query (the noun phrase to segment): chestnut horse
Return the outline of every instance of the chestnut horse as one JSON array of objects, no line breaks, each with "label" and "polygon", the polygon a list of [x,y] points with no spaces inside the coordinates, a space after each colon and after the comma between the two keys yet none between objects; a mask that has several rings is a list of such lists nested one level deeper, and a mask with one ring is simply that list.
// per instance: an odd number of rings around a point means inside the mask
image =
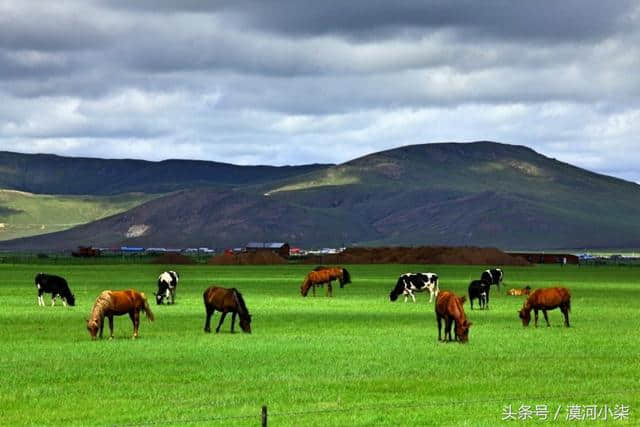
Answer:
[{"label": "chestnut horse", "polygon": [[453,322],[455,322],[455,333],[456,339],[465,344],[468,340],[469,327],[473,324],[467,320],[464,311],[463,305],[466,300],[465,296],[459,297],[451,291],[443,291],[438,294],[436,300],[435,309],[438,326],[438,340],[442,342],[441,331],[443,318],[445,321],[445,340],[452,341],[451,334],[451,327]]},{"label": "chestnut horse", "polygon": [[104,319],[105,316],[109,319],[110,339],[113,339],[113,315],[120,315],[129,314],[133,324],[133,339],[137,338],[138,334],[140,311],[144,311],[149,321],[154,321],[154,316],[150,308],[145,294],[132,289],[127,290],[115,291],[109,290],[103,291],[96,300],[93,306],[91,316],[87,323],[87,328],[93,340],[95,340],[99,330],[99,336],[101,339],[103,335]]},{"label": "chestnut horse", "polygon": [[559,307],[562,313],[563,313],[566,327],[570,327],[568,314],[571,307],[570,301],[571,297],[570,290],[563,287],[555,287],[553,288],[542,288],[534,290],[529,296],[525,302],[522,309],[518,312],[524,326],[528,326],[531,319],[530,313],[533,308],[535,315],[535,325],[537,328],[538,320],[538,311],[542,310],[547,326],[550,326],[547,313],[547,310],[551,310]]},{"label": "chestnut horse", "polygon": [[203,296],[206,313],[206,319],[204,329],[205,332],[211,332],[210,325],[210,320],[216,309],[223,313],[215,332],[218,333],[227,313],[232,312],[231,333],[234,333],[234,327],[237,314],[240,316],[240,326],[243,331],[247,333],[251,333],[251,316],[247,308],[241,293],[234,288],[229,289],[221,287],[211,286],[204,292]]},{"label": "chestnut horse", "polygon": [[327,296],[332,297],[332,280],[338,280],[342,289],[346,284],[351,283],[351,279],[350,274],[347,269],[339,267],[326,267],[318,266],[306,276],[300,289],[301,295],[306,298],[309,288],[313,288],[313,294],[315,297],[315,286],[320,285],[327,284]]}]

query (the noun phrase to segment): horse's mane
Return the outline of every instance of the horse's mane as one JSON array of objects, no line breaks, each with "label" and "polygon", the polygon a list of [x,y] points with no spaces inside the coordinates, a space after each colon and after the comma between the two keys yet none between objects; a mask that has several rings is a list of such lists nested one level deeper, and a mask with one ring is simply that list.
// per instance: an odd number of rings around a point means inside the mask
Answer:
[{"label": "horse's mane", "polygon": [[248,317],[250,316],[249,312],[247,308],[244,300],[241,293],[234,288],[233,287],[232,293],[233,291],[233,296],[235,300],[238,307],[238,312],[241,316]]},{"label": "horse's mane", "polygon": [[91,318],[90,318],[89,322],[96,322],[99,326],[103,320],[104,316],[104,311],[112,304],[111,291],[107,290],[102,292],[98,297],[95,302],[92,308]]}]

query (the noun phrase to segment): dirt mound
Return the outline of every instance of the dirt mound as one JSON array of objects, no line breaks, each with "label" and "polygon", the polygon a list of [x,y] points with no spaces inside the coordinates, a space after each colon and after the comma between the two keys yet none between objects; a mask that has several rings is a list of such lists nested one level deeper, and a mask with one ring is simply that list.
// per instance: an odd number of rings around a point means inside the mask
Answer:
[{"label": "dirt mound", "polygon": [[265,251],[258,252],[245,252],[238,254],[223,254],[215,256],[208,260],[208,264],[219,265],[259,265],[282,264],[288,263],[285,259],[273,252]]},{"label": "dirt mound", "polygon": [[309,264],[320,264],[324,263],[335,264],[448,264],[473,265],[529,265],[525,259],[509,255],[495,248],[463,247],[381,247],[379,248],[348,248],[343,253],[309,257],[303,261]]},{"label": "dirt mound", "polygon": [[180,254],[165,254],[156,258],[151,262],[154,264],[163,264],[170,265],[174,264],[179,265],[188,265],[197,263],[191,258]]}]

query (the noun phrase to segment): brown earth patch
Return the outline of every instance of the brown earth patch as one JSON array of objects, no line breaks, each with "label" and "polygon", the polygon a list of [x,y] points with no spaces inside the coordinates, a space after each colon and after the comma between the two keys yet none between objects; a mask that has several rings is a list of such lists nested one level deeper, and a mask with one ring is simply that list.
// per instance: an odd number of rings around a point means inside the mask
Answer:
[{"label": "brown earth patch", "polygon": [[261,251],[259,252],[246,252],[238,254],[220,254],[209,259],[207,263],[214,265],[260,265],[283,264],[288,263],[285,259],[273,252],[267,251]]},{"label": "brown earth patch", "polygon": [[349,248],[339,254],[331,254],[306,258],[303,262],[309,264],[406,264],[447,264],[470,265],[529,265],[529,262],[522,258],[509,255],[495,248],[461,247],[382,247],[378,248]]}]

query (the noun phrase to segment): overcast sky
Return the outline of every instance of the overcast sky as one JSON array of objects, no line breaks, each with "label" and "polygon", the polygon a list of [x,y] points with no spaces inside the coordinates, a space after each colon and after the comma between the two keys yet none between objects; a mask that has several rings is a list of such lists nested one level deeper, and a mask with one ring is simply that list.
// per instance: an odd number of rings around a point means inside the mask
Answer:
[{"label": "overcast sky", "polygon": [[429,142],[489,140],[529,146],[538,152],[589,169],[640,183],[640,1],[565,0],[559,1],[463,1],[387,0],[312,1],[294,0],[224,1],[174,0],[52,1],[0,0],[0,150],[156,160],[171,158],[205,159],[241,164],[300,164],[316,162],[343,162],[363,154],[404,145]]}]

